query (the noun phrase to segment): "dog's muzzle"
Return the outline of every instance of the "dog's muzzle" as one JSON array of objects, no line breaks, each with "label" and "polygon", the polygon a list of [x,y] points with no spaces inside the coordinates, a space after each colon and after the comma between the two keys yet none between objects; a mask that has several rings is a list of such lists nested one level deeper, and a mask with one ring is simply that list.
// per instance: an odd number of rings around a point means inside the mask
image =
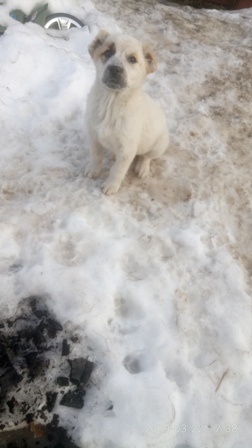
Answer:
[{"label": "dog's muzzle", "polygon": [[126,87],[126,82],[124,69],[121,67],[117,65],[109,65],[105,70],[102,80],[102,81],[105,85],[111,89],[118,90],[122,89]]}]

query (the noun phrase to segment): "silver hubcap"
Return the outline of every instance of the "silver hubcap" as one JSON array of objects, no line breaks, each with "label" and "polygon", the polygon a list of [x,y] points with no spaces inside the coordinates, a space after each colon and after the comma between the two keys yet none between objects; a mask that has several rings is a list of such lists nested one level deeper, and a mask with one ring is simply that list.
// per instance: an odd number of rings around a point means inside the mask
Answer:
[{"label": "silver hubcap", "polygon": [[59,18],[54,18],[47,22],[47,23],[45,26],[46,29],[57,26],[57,29],[65,31],[68,31],[71,27],[72,26],[80,28],[80,27],[79,23],[72,19],[71,19],[64,17],[57,17]]}]

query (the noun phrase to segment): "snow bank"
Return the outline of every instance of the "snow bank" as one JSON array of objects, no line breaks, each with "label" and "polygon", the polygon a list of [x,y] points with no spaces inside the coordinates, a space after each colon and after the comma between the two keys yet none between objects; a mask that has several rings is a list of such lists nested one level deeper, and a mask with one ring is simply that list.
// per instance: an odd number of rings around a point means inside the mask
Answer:
[{"label": "snow bank", "polygon": [[[8,18],[8,11],[20,4],[10,0],[7,6],[0,6],[9,29],[0,39],[0,57],[1,77],[0,89],[1,211],[0,236],[1,316],[11,316],[21,299],[32,294],[43,294],[59,320],[81,335],[86,352],[74,354],[88,356],[96,365],[82,412],[57,407],[61,420],[81,447],[136,448],[249,448],[251,439],[251,252],[251,60],[251,10],[236,12],[199,11],[135,2],[95,1],[99,14],[90,1],[55,1],[50,5],[53,12],[60,10],[74,14],[87,23],[90,27],[71,31],[68,39],[48,35],[46,31],[33,24],[22,25]],[[164,106],[171,133],[171,145],[166,155],[153,164],[150,178],[141,182],[130,172],[116,197],[104,197],[99,190],[103,179],[92,181],[83,176],[88,157],[84,120],[86,96],[94,78],[94,69],[86,48],[96,29],[104,26],[110,29],[123,29],[153,44],[160,61],[158,72],[150,76],[144,88]],[[29,12],[35,2],[27,1],[24,8]]]}]

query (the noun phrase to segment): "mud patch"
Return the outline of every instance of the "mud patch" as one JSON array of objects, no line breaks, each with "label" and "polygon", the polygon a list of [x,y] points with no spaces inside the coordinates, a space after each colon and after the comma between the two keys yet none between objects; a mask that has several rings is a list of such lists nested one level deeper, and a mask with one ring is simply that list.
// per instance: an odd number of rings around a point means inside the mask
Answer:
[{"label": "mud patch", "polygon": [[[78,336],[70,334],[47,308],[45,300],[40,297],[34,296],[23,300],[20,304],[18,313],[11,319],[0,320],[0,412],[1,416],[0,427],[0,448],[28,448],[32,446],[42,446],[62,448],[66,446],[72,447],[76,445],[64,444],[61,439],[68,441],[66,431],[58,425],[60,419],[54,410],[59,406],[65,406],[77,409],[81,409],[84,405],[85,388],[87,385],[94,366],[93,362],[85,358],[74,358],[71,354],[74,345],[79,343]],[[25,429],[12,432],[8,430],[25,425]],[[36,445],[31,441],[37,438]]]},{"label": "mud patch", "polygon": [[47,448],[51,447],[56,448],[78,448],[68,437],[66,432],[62,427],[56,428],[46,426],[36,425],[30,425],[29,427],[17,430],[9,431],[4,432],[0,433],[0,448]]}]

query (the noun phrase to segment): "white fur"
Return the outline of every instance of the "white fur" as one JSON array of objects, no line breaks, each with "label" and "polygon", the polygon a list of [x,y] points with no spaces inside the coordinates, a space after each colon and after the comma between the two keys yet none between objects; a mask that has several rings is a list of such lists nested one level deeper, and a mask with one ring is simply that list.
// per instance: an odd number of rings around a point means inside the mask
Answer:
[{"label": "white fur", "polygon": [[[163,154],[169,143],[169,137],[164,114],[159,105],[144,92],[141,87],[143,80],[148,72],[154,71],[155,67],[154,56],[151,49],[145,47],[139,42],[131,37],[119,34],[110,35],[102,30],[90,47],[90,53],[93,58],[96,68],[96,80],[88,96],[86,118],[90,149],[90,163],[85,175],[92,178],[99,176],[102,168],[103,153],[104,147],[115,154],[115,161],[110,170],[110,174],[103,187],[103,193],[112,194],[117,192],[135,156],[139,156],[135,168],[136,173],[141,177],[148,176],[150,161]],[[109,65],[122,67],[123,75],[126,85],[121,88],[112,89],[103,83],[104,72]],[[112,43],[116,46],[115,54],[106,61],[103,60],[99,52],[108,47]],[[137,55],[137,63],[132,64],[128,60],[131,54]]]}]

